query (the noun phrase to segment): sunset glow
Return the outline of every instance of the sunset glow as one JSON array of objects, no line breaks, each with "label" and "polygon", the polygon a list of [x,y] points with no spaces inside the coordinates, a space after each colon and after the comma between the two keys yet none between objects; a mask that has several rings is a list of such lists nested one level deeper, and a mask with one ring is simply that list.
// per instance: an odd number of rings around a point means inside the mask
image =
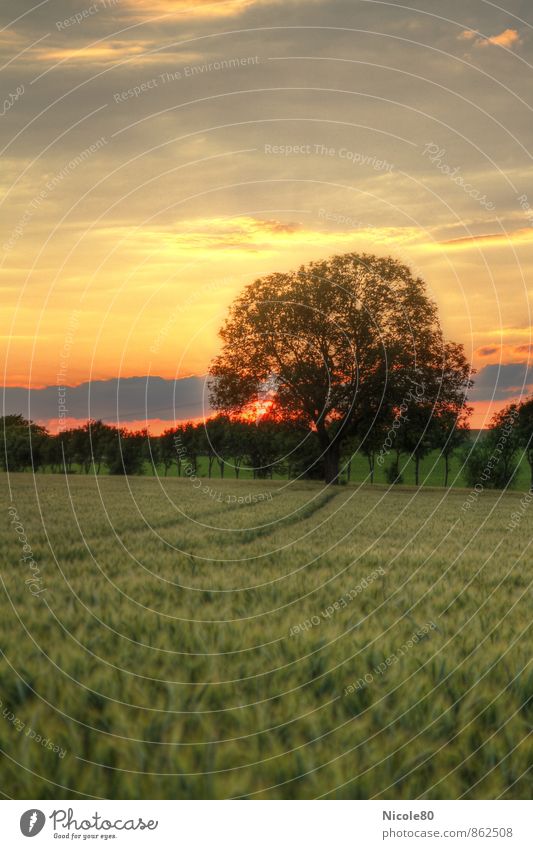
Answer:
[{"label": "sunset glow", "polygon": [[[438,85],[438,54],[424,52],[425,78],[419,76],[419,60],[397,40],[400,17],[392,10],[384,34],[372,34],[372,51],[387,44],[387,59],[375,66],[372,93],[358,77],[368,43],[354,31],[346,55],[330,52],[327,3],[307,3],[310,26],[316,26],[317,45],[303,51],[305,31],[292,30],[291,56],[310,55],[298,63],[287,55],[282,34],[268,27],[268,13],[280,5],[264,0],[189,3],[100,0],[84,12],[63,17],[45,34],[31,28],[29,17],[3,30],[0,42],[10,99],[5,101],[2,129],[5,133],[2,182],[1,348],[5,387],[53,387],[73,312],[79,317],[64,366],[64,384],[139,376],[156,376],[171,380],[206,373],[221,344],[217,334],[233,298],[254,278],[338,253],[361,251],[398,257],[425,280],[438,306],[447,337],[461,341],[482,379],[488,367],[502,364],[498,387],[473,390],[476,425],[514,393],[526,396],[533,386],[529,368],[531,347],[530,282],[533,260],[532,200],[526,193],[531,169],[526,147],[507,126],[497,98],[490,113],[476,104],[477,80],[496,68],[503,79],[514,79],[527,43],[519,26],[502,26],[496,14],[489,32],[419,18],[420,35],[438,25],[441,48],[462,74],[462,90],[455,94],[439,88],[439,114],[429,78]],[[441,118],[462,112],[462,138]],[[500,383],[515,364],[524,370],[523,382]],[[149,417],[154,432],[175,418]],[[373,33],[371,3],[360,12]],[[508,172],[497,163],[508,155],[514,164]],[[46,108],[35,110],[36,92]]]}]

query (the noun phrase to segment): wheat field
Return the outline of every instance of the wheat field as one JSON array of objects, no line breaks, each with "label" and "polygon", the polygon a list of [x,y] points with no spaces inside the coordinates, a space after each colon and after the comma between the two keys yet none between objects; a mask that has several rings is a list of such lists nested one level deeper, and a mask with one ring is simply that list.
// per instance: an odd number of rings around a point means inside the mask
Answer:
[{"label": "wheat field", "polygon": [[364,487],[328,488],[308,482],[214,480],[197,489],[190,480],[20,474],[3,477],[1,661],[0,668],[0,788],[10,798],[358,798],[531,798],[533,675],[531,667],[531,520],[523,493],[482,492],[468,502],[467,490]]}]

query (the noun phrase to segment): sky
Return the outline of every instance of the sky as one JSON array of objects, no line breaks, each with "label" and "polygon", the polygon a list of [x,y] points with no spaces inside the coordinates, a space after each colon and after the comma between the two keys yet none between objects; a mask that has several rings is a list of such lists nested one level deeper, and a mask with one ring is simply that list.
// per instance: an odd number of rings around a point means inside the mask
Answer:
[{"label": "sky", "polygon": [[5,387],[33,388],[155,376],[171,381],[204,376],[221,343],[216,334],[233,299],[250,280],[340,252],[357,251],[399,257],[427,282],[447,337],[463,343],[477,373],[472,398],[478,428],[504,403],[532,392],[531,277],[533,257],[532,80],[533,10],[525,0],[497,4],[483,0],[403,3],[372,0],[229,0],[218,2],[172,0],[2,0],[0,15],[0,63],[4,101],[0,105],[0,225],[1,345]]}]

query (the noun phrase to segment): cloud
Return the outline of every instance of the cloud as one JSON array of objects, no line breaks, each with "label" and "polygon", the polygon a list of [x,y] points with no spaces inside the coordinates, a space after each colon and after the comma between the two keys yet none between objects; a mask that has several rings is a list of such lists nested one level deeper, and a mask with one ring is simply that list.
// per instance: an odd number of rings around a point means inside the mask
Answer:
[{"label": "cloud", "polygon": [[298,223],[285,223],[275,220],[267,220],[261,223],[265,231],[275,233],[285,233],[289,234],[298,231],[302,226]]},{"label": "cloud", "polygon": [[521,42],[520,36],[517,30],[509,28],[496,35],[488,37],[484,36],[473,30],[465,30],[460,33],[458,37],[461,40],[473,41],[475,47],[498,46],[510,48],[514,45],[518,46]]},{"label": "cloud", "polygon": [[[174,380],[157,377],[131,377],[118,379],[88,381],[76,386],[66,387],[65,394],[68,419],[85,421],[90,418],[99,419],[111,424],[129,424],[156,420],[170,422],[195,419],[211,413],[208,403],[205,382],[203,377],[191,377]],[[29,416],[32,420],[45,423],[53,429],[58,429],[58,386],[30,389],[20,387],[5,387],[3,415],[18,413]]]},{"label": "cloud", "polygon": [[[38,49],[34,54],[39,61],[75,61],[92,64],[115,62],[133,56],[143,56],[154,43],[146,41],[141,42],[113,40],[108,42],[77,48],[60,48]],[[154,60],[160,58],[156,56],[149,56],[145,58]]]},{"label": "cloud", "polygon": [[476,353],[482,357],[487,357],[492,355],[500,351],[500,347],[496,346],[485,346],[478,349]]},{"label": "cloud", "polygon": [[458,38],[461,40],[472,40],[476,38],[478,34],[475,31],[471,30],[464,30],[459,34]]},{"label": "cloud", "polygon": [[[231,248],[249,250],[272,249],[275,244],[288,239],[298,232],[304,240],[305,235],[300,224],[296,222],[285,223],[274,219],[263,220],[248,216],[238,216],[234,218],[203,218],[180,222],[177,226],[175,233],[171,233],[165,228],[162,239],[171,242],[173,250],[180,250],[186,252],[210,249]],[[154,233],[155,238],[158,242],[161,234]]]},{"label": "cloud", "polygon": [[468,397],[473,401],[510,400],[529,395],[533,388],[533,368],[525,362],[518,363],[494,364],[483,366],[476,375],[474,386]]},{"label": "cloud", "polygon": [[137,12],[142,19],[153,18],[155,14],[161,13],[166,15],[179,14],[187,18],[215,18],[236,16],[242,13],[251,6],[260,4],[263,0],[127,0],[126,6]]},{"label": "cloud", "polygon": [[517,230],[508,232],[483,234],[457,238],[440,242],[440,245],[444,245],[450,248],[461,248],[475,246],[482,246],[489,247],[493,245],[510,244],[533,242],[533,228],[522,228]]},{"label": "cloud", "polygon": [[476,46],[484,47],[482,46],[492,45],[506,47],[510,47],[514,44],[520,43],[520,38],[518,32],[513,29],[507,29],[497,35],[486,38],[476,42]]}]

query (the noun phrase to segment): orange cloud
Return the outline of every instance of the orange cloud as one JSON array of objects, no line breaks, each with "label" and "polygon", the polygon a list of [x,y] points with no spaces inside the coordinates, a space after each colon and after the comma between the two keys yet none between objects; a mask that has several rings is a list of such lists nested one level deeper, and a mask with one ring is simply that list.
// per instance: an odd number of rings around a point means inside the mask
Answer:
[{"label": "orange cloud", "polygon": [[479,246],[488,247],[505,243],[509,244],[528,243],[533,241],[533,228],[522,228],[518,230],[505,233],[485,234],[458,238],[441,242],[439,244],[444,245],[448,248],[468,248],[474,246]]},{"label": "orange cloud", "polygon": [[129,0],[128,6],[142,14],[142,19],[150,18],[159,13],[173,14],[174,13],[181,14],[185,17],[228,17],[238,15],[248,8],[262,0],[148,0]]},{"label": "orange cloud", "polygon": [[476,351],[476,354],[481,357],[488,357],[500,352],[501,350],[500,346],[483,346]]},{"label": "orange cloud", "polygon": [[506,47],[510,47],[514,44],[520,41],[519,35],[516,30],[508,28],[499,34],[488,38],[479,40],[476,44],[476,46],[483,46],[492,45]]},{"label": "orange cloud", "polygon": [[[516,344],[516,342],[506,342],[501,344],[484,345],[478,348],[474,352],[474,360],[481,368],[487,365],[497,365],[503,363],[509,364],[524,363],[524,354],[529,359],[533,354],[533,344]],[[532,336],[529,328],[526,332],[528,336]],[[510,335],[516,335],[516,331],[510,331]],[[502,331],[501,335],[508,335]]]},{"label": "orange cloud", "polygon": [[482,36],[477,32],[473,30],[465,30],[460,33],[458,37],[461,40],[473,41],[475,47],[485,47],[491,45],[509,48],[520,43],[520,38],[519,33],[515,30],[509,28],[496,35],[488,37]]},{"label": "orange cloud", "polygon": [[86,47],[76,48],[57,48],[36,51],[38,59],[44,61],[57,61],[62,62],[71,60],[83,62],[106,62],[120,60],[132,56],[137,56],[144,53],[152,46],[151,42],[138,42],[115,40]]},{"label": "orange cloud", "polygon": [[[297,222],[284,223],[273,219],[261,220],[246,215],[232,218],[200,218],[177,222],[175,231],[164,228],[147,228],[143,230],[144,243],[152,242],[161,250],[169,249],[174,257],[179,252],[198,252],[205,253],[214,249],[242,249],[246,251],[253,250],[270,249],[280,242],[291,239],[296,233],[304,242],[308,234],[311,240],[317,233],[307,234]],[[119,235],[123,229],[119,228],[102,228],[107,235],[112,231]],[[130,227],[125,232],[130,233]]]}]

